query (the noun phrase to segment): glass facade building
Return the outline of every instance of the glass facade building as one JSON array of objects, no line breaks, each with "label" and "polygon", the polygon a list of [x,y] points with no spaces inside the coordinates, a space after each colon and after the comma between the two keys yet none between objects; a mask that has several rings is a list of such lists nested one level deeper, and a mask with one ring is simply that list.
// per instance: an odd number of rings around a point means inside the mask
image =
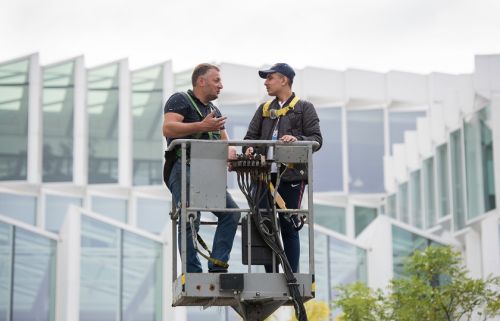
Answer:
[{"label": "glass facade building", "polygon": [[[171,61],[131,71],[126,59],[87,69],[80,57],[40,67],[37,54],[0,63],[0,262],[0,321],[43,320],[52,321],[79,320],[198,321],[210,319],[235,321],[241,318],[230,308],[171,307],[172,255],[170,211],[172,198],[163,183],[163,152],[166,143],[162,135],[163,105],[172,92],[191,89],[191,70],[173,73]],[[353,70],[341,72],[324,70],[318,77],[305,77],[316,70],[306,67],[296,75],[302,79],[293,85],[297,95],[314,103],[320,120],[324,142],[321,150],[314,154],[314,257],[317,300],[329,302],[336,296],[335,287],[357,281],[376,287],[387,284],[392,277],[403,277],[403,261],[416,250],[433,244],[459,246],[467,257],[468,251],[480,249],[479,262],[464,262],[478,275],[498,274],[500,270],[500,217],[497,209],[499,176],[500,105],[482,88],[499,82],[481,80],[490,77],[479,58],[475,84],[455,91],[471,93],[458,104],[446,100],[448,89],[461,81],[447,83],[439,74],[411,75],[430,87],[419,88],[402,73],[383,74]],[[252,87],[242,75],[248,72],[257,77],[258,68],[221,63],[220,67],[225,86],[216,104],[227,118],[226,128],[230,139],[242,139],[258,105],[266,100],[262,84]],[[242,264],[241,234],[238,230],[229,262],[231,273],[246,273],[247,267]],[[300,272],[309,273],[309,236],[306,228],[300,231],[301,245]],[[237,187],[235,174],[229,173],[227,186],[241,208],[248,206]],[[199,231],[207,244],[213,243],[214,225],[203,225]],[[329,84],[331,90],[318,93],[319,84]],[[216,220],[211,214],[203,213],[203,220]],[[341,311],[331,311],[332,321]]]}]

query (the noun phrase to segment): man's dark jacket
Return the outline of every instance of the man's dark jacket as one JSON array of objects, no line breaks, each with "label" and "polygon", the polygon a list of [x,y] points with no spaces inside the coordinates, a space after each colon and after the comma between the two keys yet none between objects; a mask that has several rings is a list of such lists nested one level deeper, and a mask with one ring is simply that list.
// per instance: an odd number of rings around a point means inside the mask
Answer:
[{"label": "man's dark jacket", "polygon": [[[301,99],[297,103],[294,108],[281,118],[278,125],[278,139],[285,135],[291,135],[295,137],[300,141],[315,141],[319,143],[319,147],[315,150],[320,150],[322,143],[322,135],[320,130],[319,119],[312,103]],[[268,117],[263,117],[262,112],[264,104],[261,103],[249,125],[248,130],[244,138],[246,140],[271,140],[273,128],[278,119],[272,119]],[[293,168],[288,168],[284,173],[282,177],[282,181],[289,182],[303,181],[307,180],[307,167],[303,166],[296,166]],[[267,148],[263,147],[255,147],[253,151],[267,156]],[[274,99],[269,108],[270,109],[280,109],[278,99]],[[283,106],[287,106],[295,96],[294,93]]]}]

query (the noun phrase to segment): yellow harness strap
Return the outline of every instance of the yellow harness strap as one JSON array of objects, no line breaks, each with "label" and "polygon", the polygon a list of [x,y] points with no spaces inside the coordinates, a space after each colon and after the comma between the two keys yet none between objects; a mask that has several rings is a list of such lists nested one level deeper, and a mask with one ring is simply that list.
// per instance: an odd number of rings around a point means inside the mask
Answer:
[{"label": "yellow harness strap", "polygon": [[[294,107],[300,99],[298,96],[295,96],[290,103],[290,104],[277,110],[276,111],[275,115],[277,116],[275,117],[280,117],[286,115],[289,111],[294,109]],[[263,117],[268,117],[268,119],[271,115],[269,108],[271,104],[274,100],[270,100],[265,103],[263,107],[262,114]]]}]

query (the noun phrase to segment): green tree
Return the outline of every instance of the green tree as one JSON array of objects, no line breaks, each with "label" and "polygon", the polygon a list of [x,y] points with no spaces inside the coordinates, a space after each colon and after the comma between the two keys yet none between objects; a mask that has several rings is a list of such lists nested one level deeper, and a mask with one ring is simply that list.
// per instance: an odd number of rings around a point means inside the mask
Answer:
[{"label": "green tree", "polygon": [[380,290],[374,291],[362,284],[347,285],[339,288],[340,294],[334,301],[334,305],[344,310],[343,320],[348,321],[366,320],[371,321],[384,321],[388,320],[409,321],[423,320],[428,321],[458,321],[471,320],[476,313],[483,321],[500,314],[500,277],[489,277],[485,279],[472,279],[467,275],[467,271],[461,263],[460,255],[449,247],[429,247],[422,251],[417,251],[406,260],[405,267],[406,277],[392,280],[385,296]]}]

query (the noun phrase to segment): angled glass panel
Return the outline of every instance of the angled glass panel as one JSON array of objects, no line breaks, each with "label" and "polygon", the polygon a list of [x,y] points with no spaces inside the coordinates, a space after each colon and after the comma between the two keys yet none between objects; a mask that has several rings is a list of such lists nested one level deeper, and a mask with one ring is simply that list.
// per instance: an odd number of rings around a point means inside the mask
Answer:
[{"label": "angled glass panel", "polygon": [[136,215],[137,219],[137,226],[150,232],[158,234],[162,233],[166,225],[168,220],[170,219],[169,214],[171,210],[171,203],[167,201],[154,199],[144,198],[137,198],[137,211]]},{"label": "angled glass panel", "polygon": [[115,198],[98,196],[92,196],[91,203],[91,210],[100,214],[122,222],[126,222],[127,218],[128,208],[128,203],[126,199]]},{"label": "angled glass panel", "polygon": [[325,227],[342,234],[346,234],[346,212],[345,208],[341,207],[331,206],[328,205],[314,204],[314,223]]},{"label": "angled glass panel", "polygon": [[387,197],[387,202],[386,207],[387,211],[387,215],[392,218],[397,218],[397,210],[396,203],[397,205],[396,198],[396,194],[392,194]]},{"label": "angled glass panel", "polygon": [[43,90],[42,94],[43,126],[43,176],[42,178],[44,182],[63,182],[72,181],[73,175],[73,135],[74,123],[73,119],[74,111],[74,61],[70,61],[43,69]]},{"label": "angled glass panel", "polygon": [[355,206],[354,208],[355,226],[355,235],[357,236],[374,220],[377,216],[377,209],[375,208],[363,207],[359,206]]},{"label": "angled glass panel", "polygon": [[337,239],[333,237],[329,237],[330,265],[330,290],[337,286],[352,283],[358,281],[363,282],[367,282],[367,262],[366,251],[346,242]]},{"label": "angled glass panel", "polygon": [[349,162],[349,193],[380,193],[384,192],[384,188],[383,184],[384,180],[383,161],[384,151],[384,117],[383,110],[379,109],[375,110],[347,111],[347,117],[348,154]]},{"label": "angled glass panel", "polygon": [[89,149],[88,180],[89,184],[112,183],[118,183],[118,130],[119,108],[119,63],[116,63],[89,70],[87,76],[87,103],[89,138]]},{"label": "angled glass panel", "polygon": [[121,233],[119,229],[110,225],[86,217],[82,217],[81,254],[80,297],[80,321],[98,321],[119,320],[120,310],[119,306],[120,298],[120,267],[121,245]]},{"label": "angled glass panel", "polygon": [[315,232],[314,249],[315,277],[315,281],[317,285],[316,290],[316,294],[315,299],[320,301],[329,302],[330,300],[330,290],[328,286],[329,282],[329,274],[328,249],[329,251],[328,242],[328,237],[321,233]]},{"label": "angled glass panel", "polygon": [[0,181],[19,180],[27,180],[27,154],[28,132],[29,86],[29,58],[25,58],[17,61],[0,64]]},{"label": "angled glass panel", "polygon": [[55,241],[15,227],[15,245],[14,268],[12,318],[13,321],[35,320],[46,321],[53,320],[54,316],[55,298],[56,241]]},{"label": "angled glass panel", "polygon": [[161,152],[163,149],[162,140],[163,104],[162,106],[163,94],[163,66],[153,67],[133,72],[131,76],[132,82],[132,106],[133,128],[133,185],[160,185],[163,180],[162,172],[163,168],[163,156]]},{"label": "angled glass panel", "polygon": [[394,225],[392,227],[392,240],[393,262],[393,268],[394,278],[399,278],[405,276],[404,267],[404,263],[406,259],[410,256],[417,250],[422,250],[431,245],[438,245],[440,244],[430,240],[401,228]]},{"label": "angled glass panel", "polygon": [[10,320],[9,315],[11,296],[12,265],[13,226],[0,222],[0,321],[6,321]]},{"label": "angled glass panel", "polygon": [[450,134],[450,150],[452,193],[454,228],[456,231],[465,227],[465,206],[464,202],[465,190],[463,173],[462,168],[463,168],[462,153],[462,134],[460,130],[456,130]]},{"label": "angled glass panel", "polygon": [[439,217],[443,217],[450,214],[450,207],[449,184],[449,176],[448,153],[448,148],[446,143],[437,147],[436,152],[436,167],[438,199],[438,203]]},{"label": "angled glass panel", "polygon": [[316,109],[320,122],[323,139],[323,144],[321,150],[313,155],[314,189],[316,192],[327,191],[343,191],[343,181],[342,160],[343,156],[342,143],[342,123],[341,119],[342,115],[341,108],[336,108],[318,108]]},{"label": "angled glass panel", "polygon": [[436,223],[436,198],[435,193],[436,189],[435,186],[434,163],[434,157],[423,160],[423,180],[424,202],[424,210],[426,218],[426,227],[428,228],[433,227]]},{"label": "angled glass panel", "polygon": [[422,204],[421,191],[421,172],[422,171],[418,170],[410,173],[410,182],[411,200],[410,205],[411,203],[411,217],[412,217],[411,221],[414,226],[419,228],[423,228]]},{"label": "angled glass panel", "polygon": [[417,126],[417,119],[421,117],[426,117],[426,111],[418,111],[416,112],[389,112],[388,119],[389,117],[390,148],[391,148],[390,152],[392,156],[393,148],[393,144],[404,143],[404,135],[405,131],[409,131],[416,130]]},{"label": "angled glass panel", "polygon": [[122,293],[122,320],[156,321],[162,319],[162,247],[160,243],[138,236],[129,232],[124,232],[123,237],[122,278],[123,282]]},{"label": "angled glass panel", "polygon": [[398,187],[398,193],[397,195],[398,199],[398,203],[399,219],[403,222],[409,224],[410,220],[410,217],[408,205],[408,183],[406,182],[401,184]]},{"label": "angled glass panel", "polygon": [[60,228],[61,228],[66,217],[67,211],[70,205],[74,205],[80,207],[82,206],[82,199],[77,197],[61,196],[48,194],[46,196],[45,207],[46,229],[53,232],[59,232]]},{"label": "angled glass panel", "polygon": [[35,196],[15,194],[5,193],[0,193],[0,215],[4,215],[23,222],[33,225],[35,225],[36,221],[36,207],[37,199]]}]

